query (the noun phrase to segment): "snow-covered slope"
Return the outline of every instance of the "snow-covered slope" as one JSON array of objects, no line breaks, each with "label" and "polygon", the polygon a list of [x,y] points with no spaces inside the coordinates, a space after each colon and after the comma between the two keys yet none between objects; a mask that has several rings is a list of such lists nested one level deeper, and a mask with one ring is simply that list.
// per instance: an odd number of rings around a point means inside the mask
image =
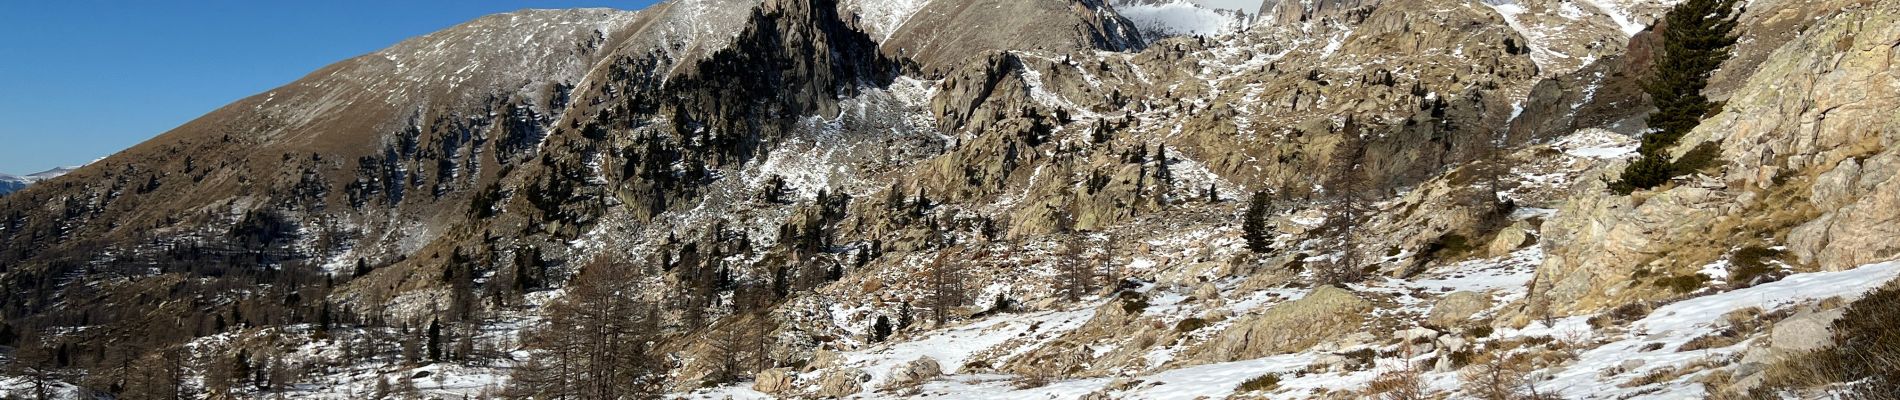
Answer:
[{"label": "snow-covered slope", "polygon": [[22,189],[32,182],[21,177],[0,173],[0,195],[2,195]]},{"label": "snow-covered slope", "polygon": [[865,31],[881,42],[890,39],[913,15],[926,7],[932,0],[845,0],[840,2],[841,12],[858,14],[862,19]]},{"label": "snow-covered slope", "polygon": [[1211,36],[1231,33],[1244,28],[1252,20],[1245,8],[1216,8],[1202,2],[1186,0],[1118,0],[1115,4],[1116,10],[1135,24],[1150,41],[1173,36]]}]

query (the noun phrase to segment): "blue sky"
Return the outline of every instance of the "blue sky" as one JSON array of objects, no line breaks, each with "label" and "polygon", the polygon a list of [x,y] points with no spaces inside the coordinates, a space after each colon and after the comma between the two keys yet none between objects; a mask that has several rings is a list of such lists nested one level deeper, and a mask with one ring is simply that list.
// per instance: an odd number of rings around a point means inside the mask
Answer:
[{"label": "blue sky", "polygon": [[639,10],[655,0],[597,0],[501,1],[479,0],[330,0],[306,2],[241,0],[132,1],[62,0],[0,0],[0,173],[27,174],[59,166],[83,163],[125,149],[235,100],[285,84],[327,64],[380,49],[404,39],[432,32],[484,15],[527,8],[607,7]]}]

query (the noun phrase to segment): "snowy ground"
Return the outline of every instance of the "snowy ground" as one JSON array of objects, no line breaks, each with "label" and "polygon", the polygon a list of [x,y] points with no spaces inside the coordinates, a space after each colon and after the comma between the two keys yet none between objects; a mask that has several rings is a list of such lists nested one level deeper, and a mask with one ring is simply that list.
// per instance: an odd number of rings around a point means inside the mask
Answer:
[{"label": "snowy ground", "polygon": [[[1073,310],[1004,315],[915,336],[914,340],[842,353],[846,365],[872,374],[865,388],[878,388],[893,368],[926,355],[942,362],[946,375],[923,386],[920,393],[865,392],[853,398],[941,397],[963,399],[1070,399],[1097,392],[1116,398],[1167,399],[1223,398],[1233,395],[1237,383],[1266,374],[1280,375],[1280,386],[1268,395],[1274,398],[1301,398],[1333,391],[1356,390],[1385,372],[1417,367],[1430,390],[1451,393],[1460,390],[1458,371],[1419,367],[1427,357],[1381,356],[1374,367],[1356,370],[1312,370],[1314,361],[1350,349],[1316,350],[1240,361],[1148,370],[1119,376],[1053,381],[1038,387],[1018,387],[1018,376],[960,373],[957,369],[969,355],[1008,345],[1013,355],[1082,325],[1101,303],[1093,301]],[[1623,328],[1592,328],[1588,315],[1534,322],[1520,329],[1501,329],[1488,337],[1474,339],[1478,348],[1537,339],[1570,347],[1577,354],[1557,367],[1531,372],[1538,387],[1573,399],[1696,398],[1706,395],[1697,377],[1723,370],[1759,337],[1723,347],[1682,351],[1684,343],[1725,329],[1724,315],[1753,307],[1770,312],[1833,297],[1851,300],[1900,276],[1900,260],[1867,265],[1849,271],[1797,274],[1779,281],[1733,291],[1688,299],[1664,306]],[[1435,295],[1463,290],[1489,294],[1500,308],[1523,295],[1543,252],[1535,246],[1502,257],[1458,263],[1414,280],[1383,279],[1352,287],[1364,296],[1393,295],[1398,299],[1379,314],[1418,315],[1429,311]],[[1221,306],[1238,315],[1302,296],[1304,291],[1259,291]],[[1179,302],[1182,296],[1155,290],[1146,316],[1194,315],[1203,310]],[[678,396],[697,399],[770,398],[743,383]],[[1632,382],[1642,376],[1685,370],[1679,377],[1652,383]],[[1369,347],[1384,354],[1402,354],[1394,343]],[[801,375],[801,382],[816,382],[818,372]]]}]

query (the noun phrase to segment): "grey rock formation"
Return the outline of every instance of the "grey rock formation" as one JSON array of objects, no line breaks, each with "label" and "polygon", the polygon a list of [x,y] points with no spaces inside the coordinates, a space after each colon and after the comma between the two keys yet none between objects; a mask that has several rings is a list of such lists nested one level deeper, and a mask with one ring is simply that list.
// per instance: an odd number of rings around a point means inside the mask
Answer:
[{"label": "grey rock formation", "polygon": [[925,356],[904,364],[892,372],[885,382],[885,389],[891,389],[915,387],[938,377],[943,373],[941,365],[933,358]]},{"label": "grey rock formation", "polygon": [[1260,314],[1240,317],[1232,326],[1201,346],[1190,351],[1185,358],[1202,362],[1220,362],[1254,358],[1306,349],[1323,341],[1356,331],[1366,319],[1371,306],[1369,302],[1345,290],[1329,286],[1320,286],[1301,299],[1275,306]]},{"label": "grey rock formation", "polygon": [[1446,295],[1435,303],[1427,317],[1427,322],[1435,326],[1446,328],[1457,328],[1463,326],[1475,315],[1491,308],[1492,302],[1489,295],[1467,291],[1458,291]]}]

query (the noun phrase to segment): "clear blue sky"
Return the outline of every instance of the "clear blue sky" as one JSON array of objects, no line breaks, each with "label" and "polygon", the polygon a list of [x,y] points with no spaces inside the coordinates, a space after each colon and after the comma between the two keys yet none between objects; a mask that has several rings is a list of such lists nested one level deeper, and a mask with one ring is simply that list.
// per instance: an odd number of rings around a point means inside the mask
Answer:
[{"label": "clear blue sky", "polygon": [[209,0],[174,1],[0,0],[0,173],[27,174],[59,166],[83,163],[127,148],[235,100],[285,84],[327,64],[387,47],[401,40],[439,30],[487,14],[530,8],[606,7],[625,9],[642,9],[656,0],[590,0],[500,1],[484,0],[339,0],[307,1]]}]

